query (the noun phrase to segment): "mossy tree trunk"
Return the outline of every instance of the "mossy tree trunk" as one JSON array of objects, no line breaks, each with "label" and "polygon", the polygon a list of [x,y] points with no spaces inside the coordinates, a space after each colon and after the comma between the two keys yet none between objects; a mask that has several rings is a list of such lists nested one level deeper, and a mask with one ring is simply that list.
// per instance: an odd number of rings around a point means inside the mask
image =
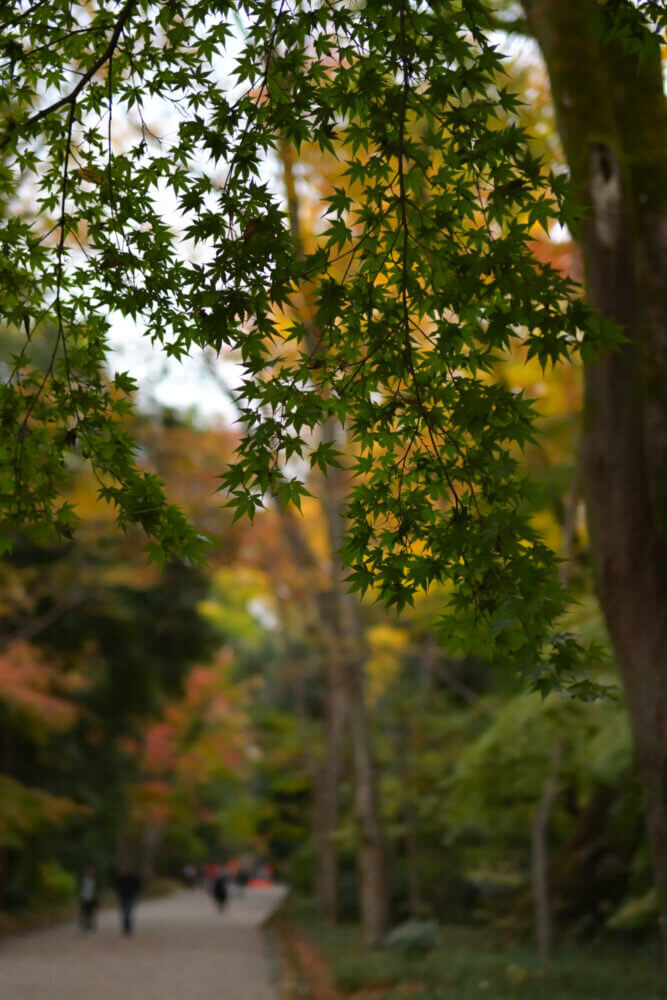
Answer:
[{"label": "mossy tree trunk", "polygon": [[584,469],[588,515],[599,596],[621,669],[632,720],[638,768],[645,792],[646,812],[659,898],[664,961],[667,968],[667,235],[667,113],[659,48],[642,60],[624,51],[619,41],[601,35],[596,17],[599,12],[598,0],[524,0],[528,23],[542,50],[549,73],[559,130],[578,198],[587,213],[578,235],[585,262],[587,296],[602,314],[621,324],[629,341],[620,352],[588,365],[585,381]]}]

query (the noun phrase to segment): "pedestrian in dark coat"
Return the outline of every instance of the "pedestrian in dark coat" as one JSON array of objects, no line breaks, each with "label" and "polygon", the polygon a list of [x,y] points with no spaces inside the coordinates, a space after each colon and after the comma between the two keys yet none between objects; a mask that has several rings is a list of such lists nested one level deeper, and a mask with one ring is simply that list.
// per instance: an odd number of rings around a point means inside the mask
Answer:
[{"label": "pedestrian in dark coat", "polygon": [[227,880],[225,875],[221,872],[216,877],[213,884],[213,895],[216,902],[221,909],[227,901],[228,895]]},{"label": "pedestrian in dark coat", "polygon": [[116,888],[119,899],[121,911],[121,925],[124,934],[129,935],[133,932],[133,914],[135,903],[141,887],[141,879],[133,872],[125,872],[118,875],[116,882]]}]

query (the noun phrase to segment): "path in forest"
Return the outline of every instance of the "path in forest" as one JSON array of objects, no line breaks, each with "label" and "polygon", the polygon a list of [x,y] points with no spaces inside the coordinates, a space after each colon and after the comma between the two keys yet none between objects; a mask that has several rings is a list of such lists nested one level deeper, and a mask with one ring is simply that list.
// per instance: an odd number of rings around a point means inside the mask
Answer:
[{"label": "path in forest", "polygon": [[201,890],[182,891],[163,899],[140,902],[136,912],[136,933],[130,937],[121,936],[117,911],[109,910],[99,915],[97,932],[84,934],[71,924],[6,938],[0,942],[0,1000],[278,1000],[277,969],[268,936],[260,929],[283,898],[285,890],[280,885],[268,888],[248,889],[243,897],[232,899],[220,913],[209,896]]}]

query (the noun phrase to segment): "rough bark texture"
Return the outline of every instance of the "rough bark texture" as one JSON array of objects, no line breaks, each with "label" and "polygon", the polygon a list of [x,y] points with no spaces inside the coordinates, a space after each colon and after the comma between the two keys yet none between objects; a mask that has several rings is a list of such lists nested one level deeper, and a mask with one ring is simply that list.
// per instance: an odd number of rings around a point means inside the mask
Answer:
[{"label": "rough bark texture", "polygon": [[528,22],[543,52],[550,77],[559,129],[578,196],[588,214],[577,235],[584,254],[587,296],[602,314],[621,323],[630,342],[619,352],[587,366],[584,450],[587,507],[599,596],[620,665],[632,719],[638,768],[645,791],[646,813],[660,903],[663,956],[667,967],[667,446],[667,108],[663,90],[659,50],[641,63],[616,41],[602,38],[596,24],[597,0],[525,0]]}]

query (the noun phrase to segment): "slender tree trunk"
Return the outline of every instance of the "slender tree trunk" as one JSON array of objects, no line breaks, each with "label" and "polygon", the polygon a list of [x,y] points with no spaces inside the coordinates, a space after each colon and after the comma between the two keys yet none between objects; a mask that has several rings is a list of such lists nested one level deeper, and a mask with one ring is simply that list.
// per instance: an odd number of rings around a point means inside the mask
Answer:
[{"label": "slender tree trunk", "polygon": [[578,235],[585,260],[587,296],[601,313],[621,324],[629,341],[617,354],[609,354],[587,366],[584,449],[587,508],[599,596],[622,673],[633,726],[638,770],[643,784],[660,910],[664,962],[667,969],[667,324],[667,112],[659,50],[639,61],[616,41],[602,40],[595,23],[597,0],[525,0],[529,24],[542,49],[549,72],[559,128],[578,197],[588,213]]},{"label": "slender tree trunk", "polygon": [[354,764],[354,800],[359,842],[358,855],[363,940],[366,947],[374,947],[380,943],[387,929],[388,913],[384,841],[378,806],[376,773],[364,689],[363,642],[358,599],[345,591],[343,566],[339,555],[344,529],[344,494],[347,484],[342,470],[331,470],[322,499],[328,523],[334,585],[338,606],[338,634],[343,662],[342,666]]},{"label": "slender tree trunk", "polygon": [[10,777],[14,768],[15,744],[15,733],[8,721],[5,727],[2,731],[0,742],[2,747],[1,758],[0,773]]},{"label": "slender tree trunk", "polygon": [[323,590],[318,580],[324,573],[292,512],[284,511],[282,523],[282,532],[296,564],[311,572],[311,587],[315,594],[315,605],[319,638],[319,653],[324,691],[323,706],[323,757],[315,761],[315,755],[309,755],[310,770],[314,786],[314,824],[316,855],[315,864],[315,891],[322,917],[334,924],[338,918],[338,852],[336,834],[339,819],[340,791],[343,774],[343,751],[346,717],[346,698],[338,639],[334,625],[337,615],[335,595],[331,589]]},{"label": "slender tree trunk", "polygon": [[[354,800],[359,839],[358,863],[361,886],[361,909],[363,938],[366,947],[373,947],[380,942],[387,928],[388,914],[384,844],[379,814],[375,768],[368,721],[364,690],[363,648],[358,599],[346,592],[344,568],[339,554],[345,527],[345,492],[347,488],[346,475],[341,469],[331,468],[319,494],[326,517],[330,544],[332,589],[337,603],[337,637],[341,655],[339,672],[336,677],[345,693],[346,709],[350,728],[355,777],[354,784]],[[292,236],[297,246],[301,246],[298,201],[292,166],[294,153],[291,147],[283,144],[280,149]],[[336,428],[330,420],[323,430],[324,439],[335,440]],[[312,327],[309,346],[312,353],[316,352],[319,341],[316,330]],[[313,326],[305,314],[304,323]],[[304,312],[308,312],[308,303],[304,302]]]},{"label": "slender tree trunk", "polygon": [[[339,805],[342,763],[342,756],[340,750],[342,742],[342,728],[331,718],[335,713],[333,706],[329,703],[325,708],[329,719],[325,725],[325,755],[318,782],[315,801],[316,865],[315,880],[316,896],[322,918],[331,923],[336,923],[339,917],[338,900],[338,850],[335,837],[339,819]],[[331,693],[329,689],[327,701],[331,702]]]},{"label": "slender tree trunk", "polygon": [[359,841],[358,862],[361,884],[361,909],[363,938],[365,946],[371,948],[380,944],[387,928],[387,892],[383,835],[379,815],[375,771],[363,687],[363,671],[358,660],[351,657],[348,666],[348,679],[350,699],[349,709],[355,776],[354,799]]},{"label": "slender tree trunk", "polygon": [[572,559],[575,541],[577,521],[577,511],[581,497],[581,485],[582,473],[580,460],[578,459],[573,474],[570,489],[565,500],[565,505],[562,529],[562,543],[560,555],[562,560],[559,567],[559,581],[563,587],[569,587],[572,565]]},{"label": "slender tree trunk", "polygon": [[[15,744],[15,735],[9,720],[5,723],[5,727],[0,733],[0,744],[1,748],[0,761],[0,773],[7,776],[11,776],[14,766]],[[8,884],[11,853],[9,847],[3,846],[0,850],[0,908],[4,903]]]},{"label": "slender tree trunk", "polygon": [[332,604],[333,593],[320,594],[321,619],[325,633],[324,642],[325,677],[324,734],[324,756],[318,783],[316,799],[316,826],[317,854],[316,890],[321,912],[328,921],[335,923],[338,918],[338,851],[336,836],[339,819],[340,795],[343,773],[343,747],[347,713],[346,708],[347,703],[342,674],[342,665],[336,639],[327,626],[336,616]]},{"label": "slender tree trunk", "polygon": [[556,761],[544,783],[540,800],[533,819],[531,840],[533,897],[535,906],[535,928],[539,957],[544,964],[551,959],[553,937],[553,928],[552,907],[549,882],[549,832],[553,808],[559,789],[557,772],[558,762]]},{"label": "slender tree trunk", "polygon": [[315,876],[315,894],[321,917],[334,925],[338,919],[338,847],[336,838],[340,811],[340,792],[343,778],[345,721],[345,693],[339,681],[340,672],[335,662],[330,633],[326,626],[327,619],[326,596],[319,592],[317,602],[320,636],[318,652],[319,665],[324,687],[323,710],[323,751],[321,755],[311,749],[308,738],[308,723],[303,684],[299,684],[301,691],[301,703],[300,714],[305,741],[304,752],[314,792]]},{"label": "slender tree trunk", "polygon": [[403,811],[405,826],[406,862],[408,881],[408,900],[410,916],[415,919],[421,917],[422,901],[419,871],[419,840],[416,813],[410,792],[406,791],[404,801]]}]

